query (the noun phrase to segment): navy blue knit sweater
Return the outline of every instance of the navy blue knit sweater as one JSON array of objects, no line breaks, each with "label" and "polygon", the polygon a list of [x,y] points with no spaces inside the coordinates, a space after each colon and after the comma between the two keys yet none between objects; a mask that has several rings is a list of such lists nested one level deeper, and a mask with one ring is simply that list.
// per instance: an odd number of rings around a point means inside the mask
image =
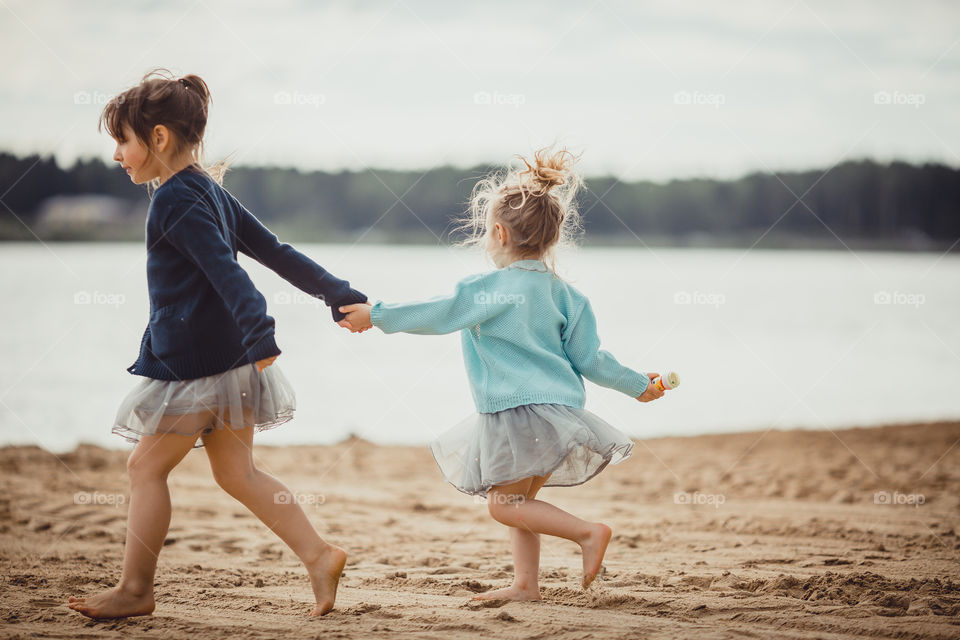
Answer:
[{"label": "navy blue knit sweater", "polygon": [[348,282],[337,278],[288,244],[282,243],[245,208],[235,198],[203,171],[193,166],[174,174],[156,190],[149,206],[146,226],[147,276],[151,312],[137,361],[127,369],[130,373],[163,380],[183,380],[209,376],[280,354],[274,338],[274,319],[267,314],[266,302],[236,258],[239,249],[305,292],[324,301],[332,310],[334,320],[343,319],[337,306],[365,301],[367,296],[351,288]]}]

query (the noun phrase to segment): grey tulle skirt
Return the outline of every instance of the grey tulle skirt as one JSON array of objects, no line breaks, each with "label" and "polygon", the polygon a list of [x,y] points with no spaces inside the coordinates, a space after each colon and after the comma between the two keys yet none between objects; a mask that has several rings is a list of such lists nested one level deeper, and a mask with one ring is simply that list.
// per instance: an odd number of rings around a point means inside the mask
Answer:
[{"label": "grey tulle skirt", "polygon": [[[138,442],[142,436],[172,433],[188,436],[202,435],[223,428],[239,429],[253,427],[258,431],[278,426],[292,419],[295,408],[295,394],[292,386],[275,363],[258,372],[255,364],[248,364],[211,376],[180,381],[171,381],[143,378],[120,404],[112,431],[132,442]],[[202,440],[198,439],[195,447],[202,447]]]},{"label": "grey tulle skirt", "polygon": [[486,495],[493,486],[514,483],[527,477],[551,475],[544,486],[572,486],[584,483],[599,473],[609,464],[616,464],[629,457],[634,443],[630,438],[597,416],[583,409],[554,404],[529,404],[493,413],[474,414],[443,434],[431,443],[431,451],[445,478],[460,491],[473,495]]}]

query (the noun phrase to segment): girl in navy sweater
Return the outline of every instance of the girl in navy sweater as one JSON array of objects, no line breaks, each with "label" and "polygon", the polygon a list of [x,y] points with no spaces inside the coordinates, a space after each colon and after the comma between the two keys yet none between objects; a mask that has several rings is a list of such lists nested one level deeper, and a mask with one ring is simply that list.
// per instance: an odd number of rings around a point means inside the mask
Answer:
[{"label": "girl in navy sweater", "polygon": [[150,614],[155,608],[153,588],[156,565],[172,515],[166,477],[192,448],[204,445],[217,484],[252,511],[292,549],[306,566],[317,601],[310,615],[322,615],[333,609],[338,582],[347,557],[343,550],[322,540],[285,485],[254,466],[252,452],[253,432],[277,426],[293,418],[295,391],[274,362],[280,352],[274,339],[274,320],[267,313],[265,300],[237,260],[238,250],[278,273],[295,286],[331,305],[334,321],[343,320],[337,306],[366,301],[366,297],[275,236],[219,184],[219,172],[201,169],[202,143],[210,98],[206,83],[195,74],[173,79],[168,73],[151,72],[138,85],[116,96],[105,106],[100,123],[117,142],[114,158],[136,184],[150,184],[154,190],[148,213],[146,232],[150,316],[137,359],[127,370],[143,378],[121,403],[113,431],[137,443],[128,463],[131,491],[123,571],[117,587],[88,598],[70,598],[70,608],[96,619]]}]

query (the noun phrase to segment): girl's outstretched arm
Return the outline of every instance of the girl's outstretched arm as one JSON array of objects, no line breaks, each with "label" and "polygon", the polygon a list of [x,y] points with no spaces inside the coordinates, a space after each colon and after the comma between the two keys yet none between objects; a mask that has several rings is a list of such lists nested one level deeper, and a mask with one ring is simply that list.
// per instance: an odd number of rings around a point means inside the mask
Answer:
[{"label": "girl's outstretched arm", "polygon": [[347,319],[354,331],[370,324],[379,328],[385,333],[403,332],[424,335],[437,335],[455,332],[482,323],[512,307],[514,302],[504,301],[501,297],[490,295],[486,287],[485,275],[474,275],[460,281],[452,295],[436,297],[428,300],[403,303],[385,304],[381,301],[372,306],[358,305],[343,309],[352,315]]},{"label": "girl's outstretched arm", "polygon": [[239,228],[238,249],[272,270],[302,291],[322,300],[330,307],[335,321],[340,321],[345,316],[338,310],[341,305],[365,302],[368,296],[351,288],[348,281],[337,278],[314,261],[287,243],[283,243],[251,213],[237,202],[241,210],[241,219]]},{"label": "girl's outstretched arm", "polygon": [[640,397],[647,389],[649,382],[648,376],[633,370],[619,363],[613,355],[600,348],[600,339],[598,335],[596,318],[588,299],[584,301],[577,314],[572,316],[562,335],[564,351],[569,361],[582,375],[596,384],[614,389],[635,398]]}]

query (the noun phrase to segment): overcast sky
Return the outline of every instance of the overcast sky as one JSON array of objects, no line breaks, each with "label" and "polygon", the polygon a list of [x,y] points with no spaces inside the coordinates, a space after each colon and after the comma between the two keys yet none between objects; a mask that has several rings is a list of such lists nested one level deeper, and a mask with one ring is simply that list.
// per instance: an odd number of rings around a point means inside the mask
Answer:
[{"label": "overcast sky", "polygon": [[730,177],[754,170],[825,168],[844,158],[932,160],[960,166],[960,3],[796,0],[752,2],[623,2],[608,0],[573,2],[419,2],[411,0],[353,3],[287,2],[60,2],[0,0],[0,151],[53,153],[68,163],[79,155],[110,159],[111,141],[95,129],[102,102],[158,65],[203,76],[214,93],[206,143],[210,160],[234,153],[233,163],[331,169],[374,167],[420,168],[505,161],[512,155],[555,141],[583,153],[583,171],[657,180],[696,175]]}]

